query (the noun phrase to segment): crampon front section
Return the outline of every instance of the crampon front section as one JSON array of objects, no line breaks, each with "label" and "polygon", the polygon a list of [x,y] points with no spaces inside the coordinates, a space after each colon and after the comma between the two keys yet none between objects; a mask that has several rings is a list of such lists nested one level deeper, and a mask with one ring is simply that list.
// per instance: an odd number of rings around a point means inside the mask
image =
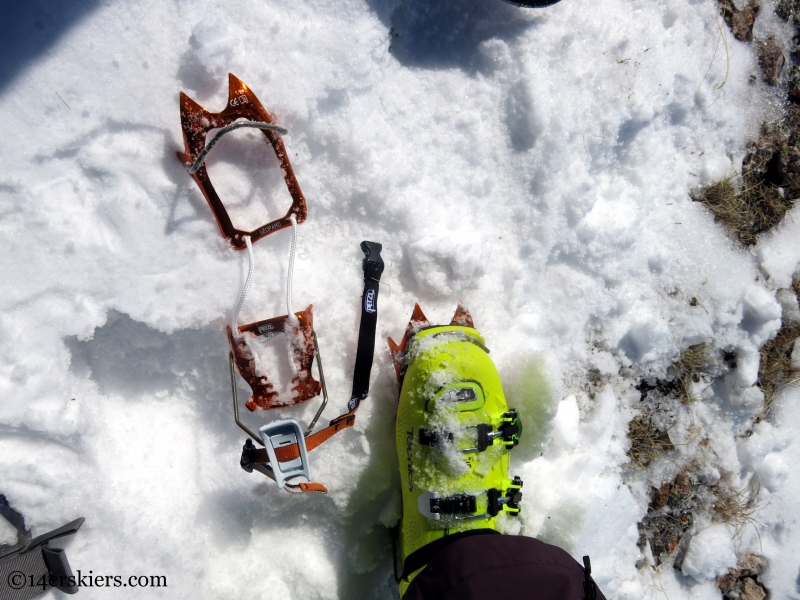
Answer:
[{"label": "crampon front section", "polygon": [[[283,141],[278,132],[284,130],[274,124],[273,118],[246,84],[232,74],[229,74],[229,91],[227,105],[221,112],[213,113],[206,110],[184,93],[180,93],[180,109],[185,151],[177,153],[178,157],[193,177],[207,200],[222,233],[238,251],[246,248],[245,236],[254,242],[270,234],[290,226],[292,214],[299,225],[307,219],[306,202],[295,175]],[[204,161],[207,154],[223,133],[219,132],[211,140],[207,140],[208,134],[213,130],[229,131],[238,128],[237,125],[259,128],[275,152],[293,203],[285,216],[271,221],[251,231],[244,231],[234,226],[223,203],[212,184]]]}]

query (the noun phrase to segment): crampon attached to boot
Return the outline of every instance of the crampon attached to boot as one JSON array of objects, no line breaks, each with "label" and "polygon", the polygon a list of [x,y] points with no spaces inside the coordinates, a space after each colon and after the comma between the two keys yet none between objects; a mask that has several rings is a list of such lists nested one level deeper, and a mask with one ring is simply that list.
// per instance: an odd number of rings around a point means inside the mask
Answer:
[{"label": "crampon attached to boot", "polygon": [[388,341],[400,386],[396,425],[396,440],[402,486],[403,508],[399,539],[399,556],[402,574],[398,575],[401,597],[413,579],[444,546],[461,537],[489,533],[503,529],[503,519],[517,517],[520,507],[522,482],[520,477],[509,477],[509,452],[519,443],[522,427],[517,411],[507,406],[500,379],[483,337],[475,328],[470,313],[460,304],[448,326],[433,326],[417,304],[401,342]]}]

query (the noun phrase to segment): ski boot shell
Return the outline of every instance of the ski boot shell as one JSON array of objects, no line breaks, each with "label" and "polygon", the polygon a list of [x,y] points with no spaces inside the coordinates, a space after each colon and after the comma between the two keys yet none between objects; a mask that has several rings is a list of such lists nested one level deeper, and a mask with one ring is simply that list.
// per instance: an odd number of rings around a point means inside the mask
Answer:
[{"label": "ski boot shell", "polygon": [[508,408],[498,373],[488,354],[484,338],[472,327],[460,325],[427,327],[411,335],[403,345],[398,371],[402,381],[396,424],[396,438],[403,498],[403,511],[399,542],[400,560],[404,570],[400,583],[400,596],[425,565],[417,566],[418,560],[407,561],[409,556],[445,536],[481,529],[498,529],[498,522],[502,515],[518,515],[522,481],[509,478],[509,451],[519,440],[521,426],[515,411]]}]

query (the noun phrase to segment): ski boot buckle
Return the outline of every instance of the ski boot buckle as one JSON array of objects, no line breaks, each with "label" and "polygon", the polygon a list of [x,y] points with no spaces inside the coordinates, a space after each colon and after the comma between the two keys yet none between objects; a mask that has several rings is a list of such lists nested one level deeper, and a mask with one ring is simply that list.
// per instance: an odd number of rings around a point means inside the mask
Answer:
[{"label": "ski boot buckle", "polygon": [[[420,494],[417,499],[419,512],[427,518],[433,521],[451,520],[456,521],[466,521],[496,517],[501,512],[507,512],[511,516],[518,516],[522,497],[521,489],[523,484],[521,478],[517,476],[512,480],[507,480],[505,490],[494,488],[472,494],[468,493],[461,493],[446,497],[442,497],[439,493],[430,491]],[[485,494],[487,498],[486,512],[478,512],[477,497]]]}]

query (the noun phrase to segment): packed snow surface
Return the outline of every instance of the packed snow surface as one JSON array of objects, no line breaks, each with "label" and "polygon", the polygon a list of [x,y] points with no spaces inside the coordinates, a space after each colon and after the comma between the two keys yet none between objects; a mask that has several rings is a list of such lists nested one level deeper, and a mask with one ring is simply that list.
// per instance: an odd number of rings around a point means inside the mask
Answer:
[{"label": "packed snow surface", "polygon": [[[81,590],[86,598],[391,598],[394,594],[391,533],[401,511],[392,418],[398,389],[385,338],[401,336],[416,300],[433,322],[448,323],[460,299],[469,309],[507,386],[508,403],[522,411],[529,439],[514,453],[513,472],[525,480],[521,533],[561,545],[576,557],[591,554],[595,577],[608,598],[719,598],[714,577],[734,565],[737,552],[762,553],[770,563],[761,579],[776,598],[800,598],[800,394],[791,388],[776,399],[771,418],[749,429],[764,400],[756,383],[759,349],[798,308],[787,289],[800,259],[800,226],[794,210],[750,252],[731,240],[689,191],[735,170],[761,119],[775,111],[776,93],[754,79],[758,67],[751,47],[731,38],[712,0],[565,0],[547,9],[527,10],[492,0],[225,0],[62,2],[39,0],[4,11],[0,155],[0,489],[37,535],[83,515],[87,524],[65,544],[74,570],[105,575],[165,575],[167,589]],[[174,154],[183,149],[178,108],[179,90],[214,112],[226,105],[228,71],[240,77],[288,132],[284,139],[310,213],[300,228],[294,283],[295,311],[312,304],[331,400],[322,422],[345,412],[355,354],[362,282],[360,240],[381,241],[385,262],[371,393],[352,427],[311,453],[312,472],[330,494],[293,496],[237,466],[244,435],[232,422],[225,332],[246,274],[247,257],[224,241],[204,198]],[[755,520],[740,531],[719,523],[697,521],[682,569],[652,569],[652,555],[637,546],[637,524],[646,513],[651,488],[673,478],[683,463],[636,471],[629,465],[627,429],[641,402],[635,374],[663,374],[685,347],[703,342],[737,357],[736,366],[682,413],[670,435],[704,481],[758,477],[761,488]],[[239,130],[225,136],[209,155],[208,169],[237,226],[254,227],[286,213],[289,198],[274,156],[257,131]],[[283,315],[290,233],[282,230],[254,244],[256,269],[241,323]],[[279,416],[307,424],[318,407],[315,400],[302,406],[242,416],[252,429]],[[756,26],[786,45],[791,34],[766,1]],[[0,543],[14,542],[14,530],[2,524]]]}]

